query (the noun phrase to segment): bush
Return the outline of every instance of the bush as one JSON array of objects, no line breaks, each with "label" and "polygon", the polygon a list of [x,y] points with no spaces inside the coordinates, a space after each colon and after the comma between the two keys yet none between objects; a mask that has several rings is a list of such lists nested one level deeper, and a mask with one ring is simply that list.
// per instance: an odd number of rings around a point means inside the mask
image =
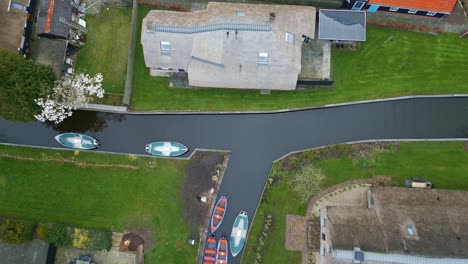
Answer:
[{"label": "bush", "polygon": [[312,165],[303,166],[299,172],[295,174],[289,182],[292,188],[301,198],[304,203],[310,200],[312,196],[316,193],[320,191],[322,184],[326,177],[323,171],[319,168]]},{"label": "bush", "polygon": [[49,228],[45,225],[39,225],[36,232],[37,232],[38,237],[43,240],[46,240]]},{"label": "bush", "polygon": [[69,228],[64,224],[58,223],[54,223],[48,225],[47,235],[46,236],[45,241],[49,243],[57,246],[70,245],[72,241],[71,242],[71,238],[69,235]]},{"label": "bush", "polygon": [[21,244],[27,241],[32,240],[32,235],[27,229],[32,229],[31,225],[22,222],[9,220],[3,220],[0,225],[0,242],[4,243],[15,244]]},{"label": "bush", "polygon": [[[68,226],[64,224],[55,223],[51,224],[47,224],[44,228],[42,224],[37,230],[39,237],[40,237],[49,243],[58,246],[66,246],[70,245],[74,247],[82,249],[99,250],[110,250],[112,243],[112,232],[108,230],[102,230]],[[46,233],[45,237],[43,238],[40,233]]]}]

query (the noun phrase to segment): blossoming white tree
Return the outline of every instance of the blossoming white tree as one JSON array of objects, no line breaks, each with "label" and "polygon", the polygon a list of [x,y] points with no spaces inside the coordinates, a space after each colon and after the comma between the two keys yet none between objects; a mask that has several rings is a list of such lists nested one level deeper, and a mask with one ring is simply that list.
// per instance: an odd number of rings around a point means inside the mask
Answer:
[{"label": "blossoming white tree", "polygon": [[61,122],[66,118],[72,115],[73,111],[80,107],[84,106],[93,100],[94,96],[101,98],[104,96],[104,90],[102,87],[102,83],[103,77],[101,73],[96,74],[94,77],[82,73],[74,76],[65,76],[55,82],[55,86],[52,93],[45,98],[39,98],[34,101],[42,108],[42,112],[38,115],[34,117],[42,122],[47,120],[57,124]]}]

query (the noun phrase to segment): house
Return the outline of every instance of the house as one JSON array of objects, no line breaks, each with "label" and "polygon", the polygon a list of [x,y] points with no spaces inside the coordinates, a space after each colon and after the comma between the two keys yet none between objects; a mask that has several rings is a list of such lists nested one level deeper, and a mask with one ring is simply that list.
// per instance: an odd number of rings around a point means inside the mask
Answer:
[{"label": "house", "polygon": [[345,42],[366,41],[366,12],[362,11],[322,9],[319,12],[319,26],[318,39],[323,40],[328,40],[336,42]]},{"label": "house", "polygon": [[150,11],[143,21],[141,42],[143,46],[145,65],[150,68],[150,75],[166,75],[176,72],[187,72],[189,86],[203,87],[281,90],[295,90],[298,76],[301,70],[301,50],[303,41],[314,38],[315,30],[315,8],[304,6],[226,3],[210,2],[205,10],[196,11],[187,13],[170,11],[154,10]]},{"label": "house", "polygon": [[69,45],[80,47],[84,45],[83,36],[87,32],[85,20],[81,19],[82,13],[78,11],[80,8],[79,1],[71,0],[40,0],[39,7],[35,29],[36,39],[36,50],[33,55],[35,61],[42,64],[51,66],[53,71],[58,79],[69,68],[65,64],[66,50]]},{"label": "house", "polygon": [[321,233],[320,238],[320,263],[421,263],[436,264],[451,263],[455,264],[468,263],[468,192],[436,189],[418,189],[390,187],[372,187],[367,193],[367,206],[327,206],[320,210]]},{"label": "house", "polygon": [[457,4],[457,0],[344,0],[343,7],[350,8],[353,10],[367,10],[367,12],[371,12],[382,11],[417,15],[442,18],[450,15]]},{"label": "house", "polygon": [[25,53],[29,44],[29,36],[32,23],[32,18],[34,7],[30,0],[18,0],[14,1],[6,0],[0,0],[0,48],[6,49],[14,52]]}]

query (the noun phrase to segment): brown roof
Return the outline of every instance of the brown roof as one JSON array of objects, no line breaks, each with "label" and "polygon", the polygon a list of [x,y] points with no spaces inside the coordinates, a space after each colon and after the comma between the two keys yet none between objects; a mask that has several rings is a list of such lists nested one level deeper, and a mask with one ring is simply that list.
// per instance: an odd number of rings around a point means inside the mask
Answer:
[{"label": "brown roof", "polygon": [[414,9],[430,11],[437,11],[451,13],[455,6],[458,0],[370,0],[369,3],[372,4],[377,4],[387,6],[407,8]]},{"label": "brown roof", "polygon": [[0,47],[12,51],[17,51],[20,46],[27,17],[27,13],[28,12],[12,8],[8,11],[10,0],[0,0]]},{"label": "brown roof", "polygon": [[[415,189],[380,187],[372,187],[371,192],[374,203],[374,207],[370,209],[361,207],[327,207],[327,214],[329,219],[330,237],[333,248],[351,250],[355,247],[370,251],[404,253],[405,244],[411,255],[455,257],[468,257],[468,192],[434,189]],[[415,232],[413,236],[408,235],[407,224],[411,224]]]}]

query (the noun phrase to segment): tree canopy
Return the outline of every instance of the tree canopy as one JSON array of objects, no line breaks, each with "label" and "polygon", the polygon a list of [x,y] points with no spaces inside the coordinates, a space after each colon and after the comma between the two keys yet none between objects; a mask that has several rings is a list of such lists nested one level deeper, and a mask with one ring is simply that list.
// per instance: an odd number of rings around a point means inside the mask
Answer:
[{"label": "tree canopy", "polygon": [[0,49],[0,116],[8,120],[20,122],[26,122],[34,120],[34,115],[38,114],[41,109],[33,99],[43,97],[50,93],[54,86],[55,77],[50,66],[39,65],[30,60],[26,60],[18,54],[6,50]]}]

